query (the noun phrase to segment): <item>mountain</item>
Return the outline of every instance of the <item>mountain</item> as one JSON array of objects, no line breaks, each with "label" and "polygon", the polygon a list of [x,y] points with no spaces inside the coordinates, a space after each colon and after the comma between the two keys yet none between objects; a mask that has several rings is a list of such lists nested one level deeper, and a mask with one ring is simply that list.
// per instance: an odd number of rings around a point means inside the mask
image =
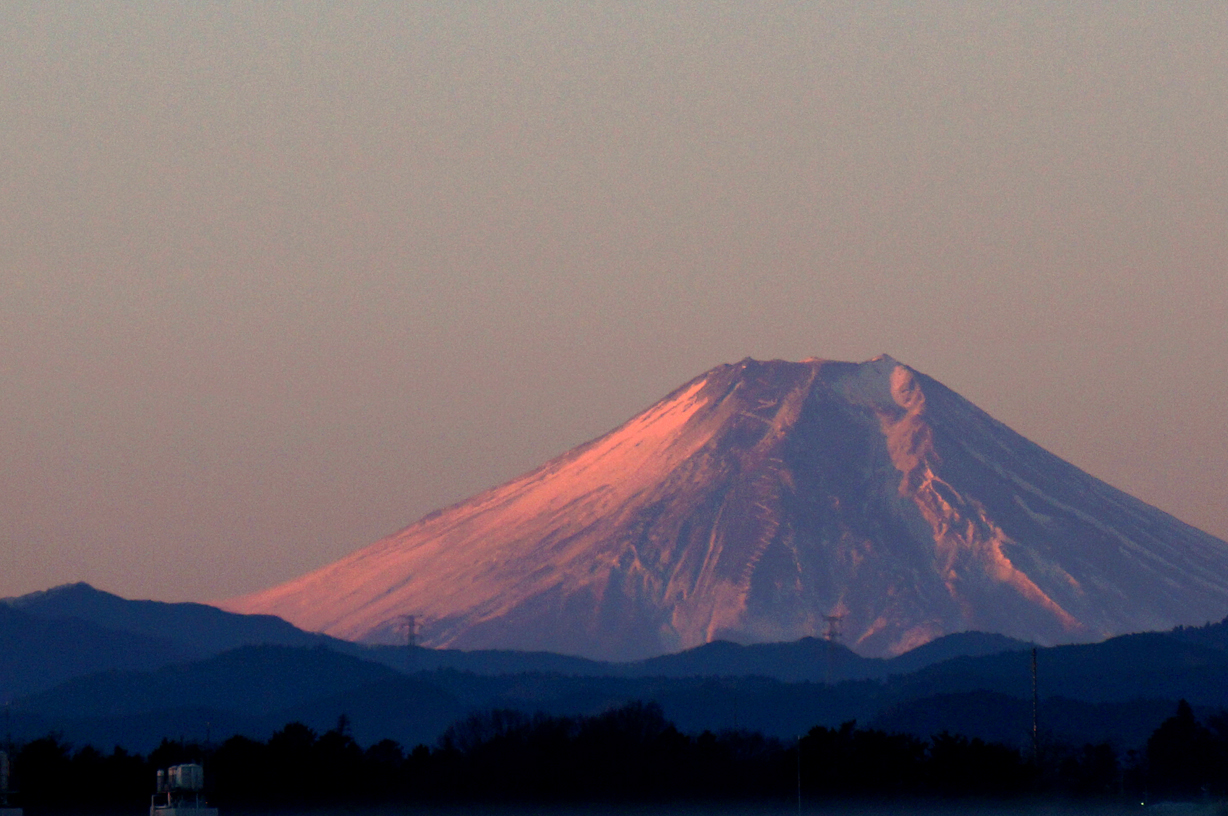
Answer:
[{"label": "mountain", "polygon": [[1086,474],[1020,436],[935,380],[883,355],[865,363],[754,361],[719,366],[693,379],[624,425],[501,486],[435,513],[331,565],[282,585],[220,604],[231,612],[275,614],[303,628],[351,640],[393,643],[406,614],[422,623],[418,642],[436,647],[532,649],[620,661],[646,658],[723,639],[746,643],[793,640],[839,627],[844,642],[865,656],[895,655],[945,634],[977,630],[1044,644],[1094,641],[1122,633],[1202,624],[1228,614],[1228,545]]},{"label": "mountain", "polygon": [[960,632],[935,639],[886,661],[889,674],[906,674],[920,670],[928,666],[961,657],[980,657],[1029,650],[1034,645],[1000,635],[981,632]]},{"label": "mountain", "polygon": [[628,668],[620,673],[624,676],[661,677],[743,677],[760,676],[795,682],[801,681],[830,682],[847,679],[881,678],[887,674],[888,661],[861,657],[844,646],[813,638],[804,638],[796,642],[742,645],[726,641],[716,641],[680,652],[623,665]]},{"label": "mountain", "polygon": [[7,703],[12,698],[54,686],[73,677],[111,669],[130,670],[146,670],[187,658],[191,655],[172,641],[149,636],[110,630],[82,620],[46,620],[0,603],[0,704]]},{"label": "mountain", "polygon": [[371,649],[316,633],[305,632],[280,619],[266,615],[240,615],[197,603],[167,603],[143,600],[128,600],[80,582],[0,601],[0,702],[52,687],[72,678],[110,670],[127,671],[147,670],[209,657],[243,645],[274,644],[289,646],[325,645],[363,659]]},{"label": "mountain", "polygon": [[[1041,692],[1096,703],[1124,702],[1134,699],[1187,699],[1192,705],[1228,707],[1228,651],[1185,642],[1167,633],[1143,633],[1112,638],[1102,643],[1059,646],[1039,651],[1037,663],[1038,686]],[[1019,651],[979,657],[957,657],[896,678],[892,682],[901,697],[911,699],[934,695],[990,690],[1025,699],[1031,695],[1030,653]]]},{"label": "mountain", "polygon": [[251,714],[265,713],[326,695],[331,695],[396,676],[396,672],[384,666],[343,655],[324,648],[308,649],[268,645],[243,647],[200,661],[165,666],[149,672],[110,672],[76,678],[53,689],[26,697],[14,705],[16,709],[53,710],[62,717],[119,716],[189,706]]},{"label": "mountain", "polygon": [[321,644],[330,639],[315,633],[305,632],[272,615],[240,615],[199,603],[170,603],[147,600],[130,600],[95,588],[83,581],[3,600],[0,604],[41,619],[54,620],[74,619],[88,622],[110,630],[148,637],[175,644],[175,650],[181,655],[203,657],[245,645],[272,644],[305,646]]},{"label": "mountain", "polygon": [[117,745],[144,752],[152,749],[165,737],[204,740],[210,736],[222,740],[236,733],[263,740],[287,722],[299,720],[320,731],[333,727],[343,712],[349,718],[354,735],[368,745],[389,736],[411,745],[432,740],[467,710],[449,694],[420,679],[408,678],[384,666],[321,647],[308,648],[266,645],[241,647],[203,660],[166,666],[150,671],[110,671],[76,678],[12,702],[10,728],[27,740],[55,730],[76,744]]}]

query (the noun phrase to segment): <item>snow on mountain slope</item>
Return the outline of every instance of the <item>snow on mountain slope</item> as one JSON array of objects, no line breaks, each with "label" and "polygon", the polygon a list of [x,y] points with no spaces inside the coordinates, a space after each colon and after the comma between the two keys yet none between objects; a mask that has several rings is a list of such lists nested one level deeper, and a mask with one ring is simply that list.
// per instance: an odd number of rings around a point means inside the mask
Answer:
[{"label": "snow on mountain slope", "polygon": [[1099,640],[1108,635],[1217,620],[1228,614],[1228,545],[1093,478],[1031,443],[935,381],[884,355],[866,363],[755,361],[720,366],[691,381],[624,425],[510,482],[439,512],[339,561],[286,584],[220,604],[233,612],[276,614],[300,627],[354,640],[393,641],[399,616],[411,614],[424,623],[418,642],[437,647],[542,649],[605,659],[638,659],[722,638],[745,642],[789,640],[825,631],[825,616],[840,616],[844,641],[865,655],[895,655],[944,634],[975,629],[1043,643]]}]

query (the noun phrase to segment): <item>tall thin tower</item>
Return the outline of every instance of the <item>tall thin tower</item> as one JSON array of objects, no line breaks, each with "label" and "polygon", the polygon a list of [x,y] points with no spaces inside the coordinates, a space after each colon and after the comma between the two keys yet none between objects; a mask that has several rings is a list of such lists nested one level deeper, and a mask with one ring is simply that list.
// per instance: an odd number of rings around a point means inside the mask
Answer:
[{"label": "tall thin tower", "polygon": [[418,623],[417,615],[409,614],[398,617],[396,625],[397,630],[405,636],[404,648],[403,671],[412,672],[416,667],[416,662]]},{"label": "tall thin tower", "polygon": [[1039,766],[1038,714],[1038,691],[1037,668],[1037,647],[1033,646],[1031,650],[1031,672],[1032,694],[1032,724],[1031,729],[1033,761]]},{"label": "tall thin tower", "polygon": [[417,631],[417,616],[412,614],[400,616],[397,620],[397,629],[404,634],[406,647],[411,649],[417,645],[416,641]]}]

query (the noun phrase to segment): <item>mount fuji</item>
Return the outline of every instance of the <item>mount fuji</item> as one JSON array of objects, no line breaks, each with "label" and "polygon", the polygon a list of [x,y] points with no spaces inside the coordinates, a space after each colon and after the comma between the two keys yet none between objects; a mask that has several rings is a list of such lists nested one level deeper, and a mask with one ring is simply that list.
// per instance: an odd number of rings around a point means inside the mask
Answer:
[{"label": "mount fuji", "polygon": [[435,647],[545,650],[610,660],[638,659],[723,639],[745,643],[790,640],[838,629],[841,641],[867,657],[896,655],[948,633],[978,630],[1044,644],[1097,641],[1112,635],[1221,620],[1228,612],[1228,544],[1131,497],[1031,443],[935,380],[885,355],[861,364],[809,359],[800,362],[744,360],[703,373],[618,428],[496,488],[434,513],[344,559],[287,583],[219,604],[231,612],[276,614],[297,626],[351,640],[393,643],[407,614],[421,624],[417,642]]}]

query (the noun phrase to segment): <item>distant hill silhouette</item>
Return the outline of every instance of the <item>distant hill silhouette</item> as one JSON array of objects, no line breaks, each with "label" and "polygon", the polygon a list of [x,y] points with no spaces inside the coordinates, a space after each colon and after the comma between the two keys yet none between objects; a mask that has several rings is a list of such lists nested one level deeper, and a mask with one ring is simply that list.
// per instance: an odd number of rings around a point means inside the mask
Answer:
[{"label": "distant hill silhouette", "polygon": [[814,638],[804,638],[795,642],[744,645],[718,640],[681,652],[627,664],[628,674],[671,677],[706,676],[764,676],[792,682],[803,681],[819,682],[884,676],[888,661],[861,657],[842,645]]},{"label": "distant hill silhouette", "polygon": [[[892,659],[863,658],[837,643],[811,638],[787,643],[742,645],[718,640],[690,650],[628,663],[610,663],[542,652],[441,650],[359,645],[296,629],[277,618],[231,614],[202,605],[130,601],[81,583],[0,602],[0,699],[13,699],[9,715],[15,732],[28,738],[59,730],[72,742],[148,750],[165,736],[201,739],[239,733],[262,739],[291,719],[325,731],[344,713],[361,742],[390,737],[409,745],[433,741],[449,723],[470,712],[494,707],[569,716],[593,714],[631,700],[656,700],[680,727],[693,731],[743,728],[786,738],[817,723],[834,726],[849,719],[924,736],[945,729],[996,740],[1014,740],[1030,728],[1030,645],[994,634],[968,632],[949,635]],[[1215,624],[1113,638],[1102,643],[1040,649],[1038,659],[1043,729],[1062,739],[1137,741],[1150,733],[1182,697],[1204,711],[1228,706],[1228,620]]]},{"label": "distant hill silhouette", "polygon": [[99,590],[83,581],[4,600],[11,608],[45,619],[75,619],[87,621],[105,628],[173,642],[182,653],[203,657],[241,646],[266,643],[299,646],[308,646],[332,642],[327,636],[303,631],[272,615],[239,615],[200,603],[171,603],[147,600],[129,600],[114,594]]},{"label": "distant hill silhouette", "polygon": [[8,656],[0,656],[0,700],[33,693],[77,676],[112,669],[148,669],[212,656],[245,645],[323,646],[340,653],[383,664],[402,672],[450,669],[485,674],[551,673],[591,677],[663,677],[756,675],[788,681],[828,682],[882,677],[907,672],[956,655],[976,655],[1027,646],[1003,636],[983,633],[961,633],[940,638],[914,651],[889,659],[863,658],[839,644],[807,637],[790,643],[740,645],[721,640],[677,653],[626,663],[613,663],[551,653],[502,650],[460,651],[356,644],[301,630],[273,616],[235,614],[202,604],[129,600],[80,582],[1,601],[0,610],[10,612],[8,619],[0,618],[0,636],[8,637]]},{"label": "distant hill silhouette", "polygon": [[955,657],[974,657],[1029,649],[1031,645],[1002,635],[978,632],[966,632],[944,636],[894,658],[865,658],[839,643],[813,638],[804,638],[793,642],[740,645],[724,641],[716,641],[681,652],[626,664],[617,664],[621,676],[763,676],[791,682],[836,682],[844,680],[876,679],[898,674],[906,674]]},{"label": "distant hill silhouette", "polygon": [[[1176,700],[1182,697],[1197,705],[1228,706],[1228,651],[1184,642],[1167,633],[1144,633],[1113,638],[1102,643],[1055,647],[1039,650],[1038,669],[1041,692],[1096,703],[1151,698]],[[949,693],[991,690],[1022,698],[1030,698],[1030,656],[1025,651],[978,657],[961,657],[935,664],[896,679],[893,684],[903,696],[918,697]]]},{"label": "distant hill silhouette", "polygon": [[356,659],[324,648],[302,648],[264,645],[242,647],[201,661],[161,667],[151,672],[109,672],[71,680],[59,687],[23,698],[19,707],[58,711],[63,717],[116,716],[186,706],[235,711],[246,714],[264,714],[328,694],[333,694],[396,676],[396,672],[381,665]]},{"label": "distant hill silhouette", "polygon": [[1208,623],[1200,627],[1184,626],[1175,628],[1170,634],[1174,638],[1184,642],[1220,649],[1228,650],[1228,617],[1217,623]]},{"label": "distant hill silhouette", "polygon": [[982,632],[963,632],[949,635],[933,640],[888,661],[889,674],[905,674],[958,657],[977,657],[1028,650],[1034,645],[998,634]]},{"label": "distant hill silhouette", "polygon": [[348,715],[356,735],[374,742],[392,733],[399,738],[430,741],[466,710],[450,695],[425,681],[406,677],[382,665],[354,658],[322,647],[305,648],[267,645],[245,646],[202,661],[166,666],[147,672],[112,671],[73,679],[53,689],[25,697],[12,704],[13,726],[28,738],[53,730],[65,733],[70,741],[107,746],[117,744],[147,752],[165,737],[185,737],[202,741],[208,736],[224,737],[237,733],[263,739],[287,721],[300,720],[321,730],[334,726],[340,713]]},{"label": "distant hill silhouette", "polygon": [[[1031,730],[1031,697],[1016,697],[992,691],[979,690],[910,699],[878,712],[864,725],[892,733],[908,733],[923,739],[943,731],[1010,745],[1029,746]],[[1113,742],[1121,746],[1141,746],[1158,725],[1173,714],[1174,700],[1142,699],[1111,703],[1094,703],[1057,696],[1046,696],[1041,701],[1038,720],[1039,732],[1044,741],[1062,741],[1076,745],[1090,743]]]},{"label": "distant hill silhouette", "polygon": [[364,653],[364,647],[298,629],[274,616],[233,614],[204,604],[130,600],[96,589],[85,583],[75,583],[0,601],[0,702],[51,688],[69,679],[108,670],[146,670],[209,657],[243,645],[272,644],[298,646],[325,645],[341,653]]},{"label": "distant hill silhouette", "polygon": [[85,620],[71,619],[43,619],[0,603],[0,703],[37,690],[51,687],[75,677],[111,669],[130,670],[147,670],[192,656],[190,651],[167,639],[107,629]]},{"label": "distant hill silhouette", "polygon": [[[438,667],[410,675],[324,647],[248,646],[204,660],[145,672],[110,672],[76,679],[12,703],[14,729],[30,738],[55,728],[70,738],[147,750],[162,736],[224,737],[230,729],[261,739],[289,720],[300,720],[321,731],[346,714],[357,738],[369,744],[387,736],[409,746],[434,740],[448,723],[473,711],[503,708],[554,715],[590,715],[633,700],[657,701],[671,719],[687,731],[746,729],[785,739],[814,725],[835,726],[849,720],[926,737],[942,729],[1011,743],[1027,736],[1030,725],[1030,655],[1025,651],[955,658],[906,673],[891,671],[891,661],[868,661],[878,677],[829,683],[739,673],[754,654],[777,671],[824,661],[799,662],[799,655],[822,658],[838,652],[821,640],[773,647],[712,644],[664,660],[622,665],[624,676],[528,672],[489,675]],[[1190,643],[1170,633],[1118,637],[1104,643],[1039,649],[1038,662],[1043,729],[1055,738],[1074,742],[1111,740],[1136,745],[1185,698],[1203,711],[1228,707],[1228,651]],[[990,648],[993,642],[973,637],[969,641]],[[958,645],[936,645],[938,652]]]}]

